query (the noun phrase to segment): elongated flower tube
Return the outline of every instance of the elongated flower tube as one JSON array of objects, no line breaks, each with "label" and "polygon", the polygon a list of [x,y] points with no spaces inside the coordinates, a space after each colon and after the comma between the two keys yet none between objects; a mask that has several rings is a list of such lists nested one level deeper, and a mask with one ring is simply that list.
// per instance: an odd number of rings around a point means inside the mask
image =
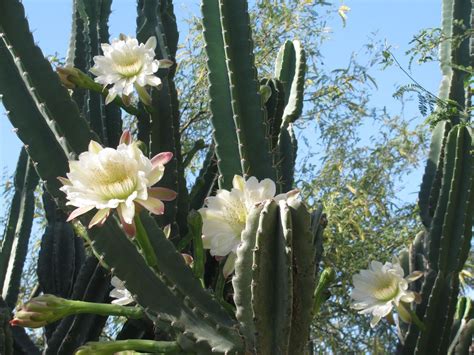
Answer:
[{"label": "elongated flower tube", "polygon": [[159,68],[169,68],[173,63],[168,60],[155,60],[156,37],[150,37],[145,44],[140,43],[134,38],[121,34],[118,39],[113,40],[111,44],[100,44],[104,55],[95,56],[94,61],[95,65],[89,70],[96,76],[95,81],[105,86],[110,86],[106,100],[106,104],[111,103],[118,94],[124,101],[128,101],[128,98],[132,93],[135,87],[142,102],[149,106],[151,100],[148,94],[144,88],[147,86],[159,86],[162,82],[155,74]]},{"label": "elongated flower tube", "polygon": [[136,307],[125,307],[120,305],[96,303],[72,300],[65,299],[49,294],[45,294],[34,298],[25,304],[16,312],[15,317],[9,322],[13,326],[17,326],[33,328],[39,328],[70,315],[88,313],[108,316],[109,315],[123,316],[134,319],[138,319],[143,318],[144,314],[143,309]]},{"label": "elongated flower tube", "polygon": [[169,152],[160,153],[155,156],[151,160],[144,156],[137,143],[132,141],[130,132],[126,131],[122,135],[119,146],[115,149],[102,147],[98,142],[91,141],[87,151],[80,154],[78,160],[69,162],[70,170],[66,178],[58,178],[64,185],[61,189],[66,195],[68,200],[67,204],[77,207],[68,217],[68,221],[94,209],[98,210],[89,223],[89,228],[103,224],[108,217],[112,209],[117,209],[120,220],[127,234],[131,236],[135,236],[136,230],[134,219],[137,207],[143,207],[155,214],[159,215],[164,213],[164,201],[173,201],[176,197],[176,192],[165,188],[151,187],[161,180],[165,169],[164,165],[172,159],[173,154]]},{"label": "elongated flower tube", "polygon": [[408,283],[414,281],[423,275],[420,271],[416,271],[404,278],[404,272],[396,257],[390,262],[383,264],[377,261],[372,261],[369,266],[369,270],[362,270],[353,276],[353,282],[354,288],[351,295],[353,302],[351,306],[362,314],[372,314],[371,327],[375,327],[378,322],[392,311],[393,307],[397,308],[400,318],[406,322],[411,322],[411,314],[403,304],[413,302],[417,296],[415,292],[408,290]]},{"label": "elongated flower tube", "polygon": [[211,255],[219,257],[229,256],[224,267],[226,277],[233,272],[237,247],[241,241],[241,234],[246,224],[247,216],[253,206],[266,200],[271,199],[277,200],[296,198],[298,194],[297,190],[275,196],[276,190],[276,184],[270,179],[265,179],[259,182],[256,177],[250,177],[246,182],[242,176],[235,175],[233,179],[233,187],[230,191],[221,189],[217,191],[216,196],[210,197],[206,200],[206,207],[199,210],[203,220],[203,226],[202,231],[203,237],[203,247],[210,250]]}]

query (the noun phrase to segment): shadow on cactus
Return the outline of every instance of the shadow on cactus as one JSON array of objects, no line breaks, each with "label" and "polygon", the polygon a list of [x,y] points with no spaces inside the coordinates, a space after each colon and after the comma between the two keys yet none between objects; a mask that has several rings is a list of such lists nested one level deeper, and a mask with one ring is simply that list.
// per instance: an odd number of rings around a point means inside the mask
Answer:
[{"label": "shadow on cactus", "polygon": [[[250,23],[246,1],[203,0],[201,9],[210,87],[209,94],[213,140],[202,170],[189,194],[186,183],[179,128],[179,102],[174,80],[178,35],[172,1],[137,0],[137,38],[122,35],[109,44],[108,23],[112,0],[73,0],[73,26],[67,64],[55,73],[33,40],[20,0],[4,0],[0,5],[0,92],[11,122],[25,147],[20,157],[15,180],[15,194],[1,252],[0,273],[2,279],[1,352],[61,354],[111,354],[123,351],[183,354],[301,354],[310,353],[310,324],[325,300],[327,289],[336,277],[330,268],[320,274],[323,229],[327,223],[320,205],[310,212],[294,187],[297,142],[292,126],[302,112],[306,61],[303,46],[299,41],[285,41],[276,57],[274,78],[258,78],[254,60]],[[420,354],[430,338],[436,337],[440,351],[447,349],[458,291],[457,274],[467,258],[472,220],[472,130],[452,117],[453,127],[448,122],[435,129],[432,152],[420,195],[420,208],[425,229],[411,251],[409,268],[425,272],[420,303],[413,311],[407,303],[418,299],[419,289],[406,289],[421,273],[404,278],[402,266],[373,264],[374,279],[381,280],[376,298],[388,304],[384,309],[374,309],[375,322],[390,312],[394,304],[406,322],[401,349],[415,347]],[[33,194],[39,176],[45,188],[43,195],[47,222],[38,260],[39,289],[36,295],[14,312],[32,219]],[[456,314],[455,347],[463,345],[472,323],[468,318],[470,303],[464,301]],[[97,341],[109,316],[124,316],[126,321],[113,340]],[[39,349],[19,327],[45,327],[44,349]],[[122,129],[122,110],[134,116],[137,129],[133,133]],[[392,273],[387,285],[379,273]],[[358,304],[364,312],[371,306]],[[440,309],[439,302],[450,306]]]}]

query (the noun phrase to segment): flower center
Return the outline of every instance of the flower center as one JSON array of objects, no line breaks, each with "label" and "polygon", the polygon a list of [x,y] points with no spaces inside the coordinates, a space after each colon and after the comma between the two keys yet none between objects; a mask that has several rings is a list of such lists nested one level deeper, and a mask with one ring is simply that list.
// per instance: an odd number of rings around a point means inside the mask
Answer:
[{"label": "flower center", "polygon": [[225,216],[235,233],[240,239],[240,235],[242,231],[245,227],[247,215],[247,211],[244,204],[239,205],[235,204],[236,205],[229,205],[225,207]]},{"label": "flower center", "polygon": [[127,173],[125,166],[109,161],[102,167],[97,169],[93,169],[92,173],[97,184],[96,187],[97,192],[106,199],[122,199],[124,200],[136,190],[137,180],[133,174]]},{"label": "flower center", "polygon": [[139,57],[134,55],[128,56],[123,56],[114,62],[115,70],[120,74],[125,77],[132,77],[140,73],[143,65],[142,61]]},{"label": "flower center", "polygon": [[378,278],[375,290],[373,292],[373,296],[380,301],[387,302],[393,299],[397,296],[399,290],[398,287],[398,282],[397,278],[391,277],[388,275],[383,275],[383,277]]}]

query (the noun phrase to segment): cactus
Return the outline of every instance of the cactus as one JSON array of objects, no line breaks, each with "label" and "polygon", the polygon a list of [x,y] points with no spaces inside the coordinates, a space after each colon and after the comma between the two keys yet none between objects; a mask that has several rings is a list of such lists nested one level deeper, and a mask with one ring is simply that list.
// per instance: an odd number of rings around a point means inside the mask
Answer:
[{"label": "cactus", "polygon": [[[418,317],[423,320],[426,328],[422,333],[413,325],[408,328],[403,346],[399,346],[400,352],[406,354],[447,353],[459,325],[455,316],[459,290],[459,281],[458,274],[462,269],[467,259],[471,244],[472,232],[472,218],[474,211],[474,182],[473,133],[471,128],[465,125],[468,115],[467,96],[463,85],[464,75],[460,67],[469,65],[469,38],[464,38],[457,46],[451,37],[442,43],[440,51],[443,80],[440,87],[440,98],[450,99],[457,109],[446,113],[444,118],[434,128],[428,161],[420,190],[419,199],[420,215],[424,228],[416,238],[409,250],[409,271],[422,270],[426,273],[423,283],[415,283],[412,287],[421,293],[421,303],[413,306]],[[472,3],[467,1],[447,0],[443,2],[443,31],[445,35],[460,36],[469,25]]]},{"label": "cactus", "polygon": [[[110,276],[117,276],[131,294],[142,319],[128,319],[113,343],[97,343],[107,318],[101,314],[74,314],[47,326],[43,352],[47,354],[70,354],[80,347],[80,351],[112,349],[158,349],[191,353],[303,354],[307,352],[311,323],[324,298],[325,290],[335,277],[330,270],[319,273],[323,250],[323,231],[327,221],[319,203],[312,211],[299,199],[269,199],[249,207],[237,251],[218,265],[214,258],[204,254],[201,217],[197,212],[217,188],[231,190],[234,175],[277,181],[279,193],[293,190],[297,142],[293,125],[303,112],[305,53],[299,41],[285,41],[276,58],[274,78],[257,78],[247,1],[203,0],[201,8],[210,87],[209,94],[213,139],[201,170],[188,197],[181,147],[178,93],[174,81],[176,65],[157,71],[162,83],[160,88],[142,88],[141,95],[152,99],[128,107],[123,98],[105,106],[104,91],[98,84],[87,87],[76,84],[71,94],[65,89],[35,44],[19,0],[5,0],[0,3],[0,92],[10,120],[25,145],[17,171],[16,190],[1,257],[0,270],[4,295],[11,310],[16,304],[21,266],[12,271],[6,266],[23,264],[37,175],[45,184],[44,204],[48,225],[43,236],[38,261],[38,275],[41,292],[85,302],[109,303]],[[420,191],[420,212],[423,228],[413,243],[400,257],[406,272],[420,270],[425,272],[425,279],[411,285],[413,290],[421,293],[421,304],[410,306],[427,327],[423,333],[411,325],[403,329],[404,343],[399,346],[401,353],[445,353],[454,335],[461,329],[455,349],[465,349],[467,336],[472,333],[472,321],[467,319],[463,328],[456,308],[459,290],[458,274],[466,261],[470,246],[474,203],[472,141],[472,129],[465,124],[465,93],[460,85],[464,75],[456,68],[447,76],[448,98],[457,104],[458,111],[438,124],[434,131],[428,164]],[[69,210],[57,179],[68,172],[69,160],[84,152],[93,138],[104,146],[116,147],[121,129],[120,111],[117,105],[136,115],[137,136],[143,143],[145,154],[150,158],[159,152],[172,152],[175,158],[168,163],[158,186],[178,191],[178,199],[166,202],[164,215],[154,218],[144,211],[137,211],[135,239],[128,238],[116,217],[110,216],[103,224],[86,230],[90,215],[82,216],[72,223],[65,220]],[[87,73],[95,61],[93,57],[101,54],[100,44],[107,42],[111,1],[74,0],[73,5],[73,25],[67,64]],[[172,1],[137,0],[137,38],[143,44],[151,35],[157,38],[156,58],[176,61],[178,35]],[[2,352],[8,353],[12,347],[31,353],[39,353],[22,330],[6,327],[10,311],[2,307],[0,326]],[[469,4],[456,0],[445,0],[445,23],[451,25],[465,19]],[[466,44],[442,51],[454,65],[465,65]],[[231,284],[225,280],[224,265],[235,258],[235,272]],[[187,265],[180,252],[193,250],[194,265]],[[15,244],[11,228],[23,231]],[[161,229],[168,224],[171,238]]]},{"label": "cactus", "polygon": [[16,169],[14,181],[15,191],[7,224],[5,228],[0,257],[0,279],[2,286],[2,297],[11,310],[15,307],[20,289],[21,276],[27,253],[33,219],[35,202],[34,197],[34,191],[38,182],[38,176],[34,170],[31,162],[26,151],[22,148]]}]

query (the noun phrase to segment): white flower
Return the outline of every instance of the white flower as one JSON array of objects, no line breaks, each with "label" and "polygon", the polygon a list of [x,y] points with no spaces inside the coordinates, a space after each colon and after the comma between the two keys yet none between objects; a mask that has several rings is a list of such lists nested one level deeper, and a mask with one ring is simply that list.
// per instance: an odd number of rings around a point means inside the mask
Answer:
[{"label": "white flower", "polygon": [[205,207],[199,210],[203,220],[202,236],[204,249],[210,249],[211,255],[221,257],[231,254],[228,258],[229,265],[226,264],[224,268],[228,276],[233,270],[233,265],[237,248],[241,240],[241,233],[245,227],[247,216],[253,206],[268,199],[272,199],[279,200],[289,198],[293,198],[299,193],[295,190],[285,194],[281,194],[275,197],[276,189],[275,183],[269,179],[265,179],[260,182],[254,177],[250,177],[246,182],[243,177],[236,175],[233,180],[233,187],[231,191],[225,190],[218,190],[215,196],[207,198]]},{"label": "white flower", "polygon": [[95,225],[104,223],[111,210],[116,208],[122,224],[128,235],[135,235],[134,217],[137,204],[158,215],[164,213],[164,205],[162,201],[170,201],[176,198],[176,192],[165,188],[153,187],[162,177],[165,169],[164,165],[172,159],[173,154],[169,152],[160,153],[151,159],[146,158],[139,148],[137,142],[132,142],[130,133],[126,130],[122,135],[119,146],[115,149],[111,148],[104,148],[97,142],[91,141],[87,151],[80,154],[78,160],[69,162],[70,171],[67,175],[68,179],[59,177],[64,186],[60,189],[67,194],[68,204],[77,207],[68,218],[69,221],[93,209],[98,210],[89,224],[89,229]]},{"label": "white flower", "polygon": [[416,299],[416,293],[408,290],[408,283],[413,281],[422,276],[422,273],[417,271],[404,278],[404,272],[396,257],[391,262],[387,262],[383,264],[377,261],[372,261],[369,266],[369,270],[362,270],[357,274],[353,276],[353,282],[354,288],[351,295],[353,302],[351,306],[362,314],[372,314],[371,327],[375,327],[382,317],[387,316],[392,310],[394,306],[399,310],[399,314],[405,321],[409,314],[402,302],[409,303]]},{"label": "white flower", "polygon": [[113,85],[109,90],[106,100],[106,104],[110,103],[117,95],[123,98],[130,96],[134,88],[138,91],[140,97],[145,104],[149,104],[149,96],[144,89],[145,86],[159,86],[161,83],[161,79],[154,75],[160,68],[165,68],[170,67],[173,63],[168,60],[155,60],[156,37],[150,37],[145,44],[139,43],[136,38],[120,35],[119,39],[113,40],[111,44],[101,44],[104,56],[95,56],[94,61],[95,65],[89,70],[96,75],[95,81],[106,86]]},{"label": "white flower", "polygon": [[110,297],[115,298],[111,303],[114,304],[123,305],[121,306],[127,305],[134,302],[134,300],[131,294],[125,287],[124,283],[118,278],[114,276],[111,280],[111,283],[114,288],[110,293]]}]

